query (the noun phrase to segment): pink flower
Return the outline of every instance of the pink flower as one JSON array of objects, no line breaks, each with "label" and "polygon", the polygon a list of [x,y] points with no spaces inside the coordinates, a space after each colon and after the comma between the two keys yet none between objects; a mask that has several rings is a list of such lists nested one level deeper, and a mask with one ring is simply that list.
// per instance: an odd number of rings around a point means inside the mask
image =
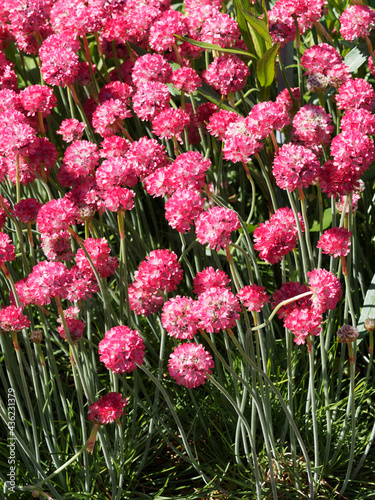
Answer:
[{"label": "pink flower", "polygon": [[321,108],[323,107],[308,104],[304,106],[298,111],[293,120],[292,137],[294,141],[302,141],[307,148],[314,148],[321,145],[327,146],[329,144],[334,127],[331,123],[333,118]]},{"label": "pink flower", "polygon": [[224,140],[226,130],[228,126],[232,123],[236,122],[239,116],[236,112],[229,111],[222,109],[220,109],[219,111],[212,114],[209,118],[207,129],[210,134],[216,137],[220,140]]},{"label": "pink flower", "polygon": [[6,110],[0,114],[0,153],[7,155],[11,153],[19,153],[21,149],[30,144],[36,139],[34,130],[30,125],[27,118],[20,112],[15,110]]},{"label": "pink flower", "polygon": [[361,78],[356,78],[348,81],[339,87],[336,97],[337,105],[339,109],[350,110],[362,108],[371,111],[374,105],[375,99],[375,93],[372,85],[368,82]]},{"label": "pink flower", "polygon": [[219,270],[215,270],[211,266],[202,271],[197,273],[193,280],[193,290],[195,294],[200,294],[211,288],[217,287],[218,288],[224,288],[229,289],[230,278],[228,276],[224,271]]},{"label": "pink flower", "polygon": [[233,47],[240,38],[240,30],[237,21],[227,14],[216,11],[214,11],[213,15],[208,17],[203,23],[201,31],[200,38],[203,42],[207,42],[218,45],[224,48],[229,47]]},{"label": "pink flower", "polygon": [[[65,316],[65,318],[69,334],[73,343],[77,344],[82,337],[84,332],[85,324],[84,322],[75,318]],[[67,337],[64,326],[62,325],[56,329],[63,340],[67,341]],[[59,322],[61,322],[61,318],[60,320]],[[64,313],[65,315],[65,310]]]},{"label": "pink flower", "polygon": [[48,233],[65,230],[67,226],[74,224],[78,216],[78,211],[76,206],[68,198],[60,198],[49,201],[39,209],[37,217],[37,222],[40,232],[50,232]]},{"label": "pink flower", "polygon": [[323,321],[322,314],[315,309],[307,307],[305,308],[294,308],[284,319],[284,326],[293,332],[295,336],[294,342],[299,345],[305,343],[305,340],[308,335],[312,335],[319,336],[322,330],[321,325]]},{"label": "pink flower", "polygon": [[134,191],[125,188],[119,187],[114,187],[109,189],[103,193],[103,198],[105,205],[107,209],[113,212],[117,212],[121,210],[125,211],[130,210],[134,207],[134,203],[133,199],[135,195]]},{"label": "pink flower", "polygon": [[104,339],[99,342],[99,350],[100,360],[105,364],[106,368],[114,373],[118,373],[130,372],[137,369],[137,364],[142,365],[143,363],[145,347],[142,339],[137,330],[132,330],[126,326],[118,326],[108,330],[105,334]]},{"label": "pink flower", "polygon": [[343,12],[340,18],[341,27],[340,28],[340,33],[345,40],[353,40],[356,38],[364,38],[369,35],[371,30],[375,25],[375,11],[366,5],[351,5]]},{"label": "pink flower", "polygon": [[51,113],[52,108],[54,108],[57,104],[57,100],[53,93],[52,89],[44,85],[32,85],[25,88],[20,94],[20,100],[23,107],[27,112],[27,116],[35,116],[38,112],[45,116]]},{"label": "pink flower", "polygon": [[134,91],[133,87],[123,82],[117,81],[113,81],[103,86],[100,90],[98,97],[98,101],[102,104],[107,101],[112,99],[121,101],[126,106],[129,104],[130,98]]},{"label": "pink flower", "polygon": [[155,22],[151,25],[149,33],[149,44],[151,48],[157,52],[171,51],[173,46],[176,42],[175,35],[183,36],[187,35],[188,30],[187,28],[186,17],[181,12],[174,10],[168,10],[158,17]]},{"label": "pink flower", "polygon": [[[305,293],[311,291],[307,285],[296,282],[287,282],[282,285],[280,289],[274,292],[273,297],[272,308],[275,309],[280,303],[284,301]],[[281,319],[288,317],[292,311],[296,310],[300,310],[308,308],[311,308],[311,300],[310,296],[307,296],[291,302],[290,303],[279,308],[277,312],[277,316]]]},{"label": "pink flower", "polygon": [[165,84],[159,82],[147,81],[140,85],[133,97],[133,109],[141,121],[149,120],[153,120],[157,113],[158,113],[169,105],[170,95],[168,88]]},{"label": "pink flower", "polygon": [[240,227],[240,223],[237,214],[232,210],[222,207],[214,207],[200,214],[195,223],[197,238],[201,244],[209,244],[210,248],[218,250],[226,247],[226,245],[231,243],[230,236],[232,232],[237,231]]},{"label": "pink flower", "polygon": [[119,418],[123,415],[123,409],[128,403],[127,399],[123,397],[120,393],[111,392],[101,398],[96,402],[90,405],[89,406],[88,415],[88,419],[98,424],[105,424],[110,423]]},{"label": "pink flower", "polygon": [[170,139],[174,136],[182,145],[183,141],[180,134],[183,133],[184,128],[188,125],[190,121],[190,117],[186,112],[181,109],[166,108],[159,113],[155,117],[152,122],[152,132],[160,138],[163,139]]},{"label": "pink flower", "polygon": [[326,309],[334,309],[341,298],[342,292],[340,281],[330,272],[323,269],[316,269],[306,274],[309,278],[309,287],[313,292],[311,299],[313,308],[322,313],[326,311]]},{"label": "pink flower", "polygon": [[43,204],[33,198],[29,198],[27,199],[21,199],[18,203],[14,205],[12,213],[15,217],[19,218],[20,221],[26,224],[28,223],[33,224],[37,221],[37,215],[39,210],[42,205]]},{"label": "pink flower", "polygon": [[12,245],[11,240],[8,235],[2,232],[0,232],[0,267],[6,262],[15,260],[15,248],[13,244]]},{"label": "pink flower", "polygon": [[[107,241],[105,238],[101,238],[97,239],[93,238],[87,238],[83,243],[91,259],[101,278],[106,278],[112,275],[115,271],[119,264],[118,259],[110,256],[111,250]],[[90,264],[83,250],[79,248],[76,255],[77,266],[82,273],[93,276],[93,272]]]},{"label": "pink flower", "polygon": [[188,388],[194,388],[204,384],[209,375],[212,374],[212,370],[214,367],[214,362],[211,355],[206,351],[202,345],[198,345],[194,343],[185,343],[176,347],[170,356],[168,364],[168,368],[170,376],[175,379],[178,385],[183,385]]},{"label": "pink flower", "polygon": [[234,162],[241,162],[246,163],[250,160],[252,155],[256,154],[263,147],[249,131],[246,125],[246,120],[240,116],[236,121],[228,124],[224,133],[224,140],[223,153],[224,159]]},{"label": "pink flower", "polygon": [[266,291],[265,292],[265,287],[254,284],[246,286],[240,290],[236,295],[237,297],[249,311],[255,311],[260,312],[265,304],[270,302],[270,298]]},{"label": "pink flower", "polygon": [[46,257],[51,261],[67,261],[72,260],[73,254],[71,246],[70,235],[68,231],[57,231],[52,233],[42,233],[40,237],[41,243],[41,247]]},{"label": "pink flower", "polygon": [[182,233],[190,230],[190,226],[196,219],[203,210],[204,201],[197,190],[191,189],[177,189],[172,195],[165,204],[165,215],[171,227]]},{"label": "pink flower", "polygon": [[127,157],[119,156],[111,157],[103,161],[96,171],[95,176],[98,187],[104,190],[116,187],[123,186],[131,187],[137,184],[137,179],[133,164],[129,161]]},{"label": "pink flower", "polygon": [[0,310],[0,329],[4,332],[13,332],[29,327],[31,323],[27,316],[22,314],[22,307],[16,307],[12,305],[11,306],[5,307]]},{"label": "pink flower", "polygon": [[213,62],[209,65],[208,69],[203,71],[202,76],[204,80],[222,95],[227,95],[231,92],[236,92],[242,89],[245,85],[246,79],[249,74],[249,70],[245,63],[240,60],[237,56],[231,55],[233,56],[222,56],[215,58]]},{"label": "pink flower", "polygon": [[93,174],[95,169],[99,162],[99,155],[97,146],[93,142],[82,140],[76,140],[66,149],[63,160],[62,170],[72,179],[84,179]]},{"label": "pink flower", "polygon": [[240,317],[241,308],[237,298],[230,290],[220,287],[212,287],[199,295],[193,309],[194,313],[199,319],[199,327],[210,333],[217,333],[228,328],[232,328]]},{"label": "pink flower", "polygon": [[266,138],[274,129],[279,130],[284,127],[284,121],[280,106],[278,103],[270,101],[265,101],[255,105],[251,110],[245,120],[245,124],[251,136],[252,135],[258,140]]},{"label": "pink flower", "polygon": [[108,158],[113,157],[123,156],[128,151],[130,143],[125,139],[119,136],[110,136],[103,139],[100,145],[101,146],[100,157]]},{"label": "pink flower", "polygon": [[71,33],[65,31],[61,33],[51,35],[44,41],[39,51],[39,55],[41,62],[41,70],[44,81],[49,85],[58,86],[72,85],[74,82],[79,72],[79,61],[77,53],[80,47],[78,42],[74,38]]},{"label": "pink flower", "polygon": [[78,121],[78,120],[73,118],[69,119],[64,119],[56,133],[62,135],[63,140],[66,142],[73,142],[81,139],[86,126],[85,124]]},{"label": "pink flower", "polygon": [[344,169],[350,172],[350,174],[346,176],[348,181],[351,177],[354,180],[359,180],[360,176],[368,169],[375,158],[375,148],[373,140],[371,138],[357,130],[346,130],[334,137],[331,143],[331,155],[333,158],[333,162],[338,171]]},{"label": "pink flower", "polygon": [[154,139],[150,139],[146,137],[142,137],[137,141],[135,141],[130,145],[126,155],[127,160],[132,166],[136,175],[143,181],[149,175],[159,168],[166,166],[168,163],[168,157],[165,150],[165,146],[160,144]]},{"label": "pink flower", "polygon": [[92,122],[95,132],[99,133],[103,137],[108,137],[121,131],[121,128],[123,124],[123,120],[132,116],[131,111],[127,108],[126,104],[123,100],[110,98],[112,99],[107,100],[98,106],[94,112],[92,118]]},{"label": "pink flower", "polygon": [[301,189],[310,185],[315,181],[320,167],[320,163],[315,154],[305,147],[294,144],[284,144],[280,149],[274,160],[273,168],[273,172],[277,185],[283,189],[292,191],[297,188]]},{"label": "pink flower", "polygon": [[366,109],[361,108],[359,109],[349,110],[345,112],[344,116],[342,116],[340,123],[341,130],[344,131],[356,130],[360,132],[365,135],[375,135],[375,116],[370,111]]},{"label": "pink flower", "polygon": [[189,93],[195,92],[196,89],[201,86],[202,82],[201,78],[199,76],[195,70],[189,67],[183,67],[174,71],[171,78],[171,83],[179,90]]},{"label": "pink flower", "polygon": [[194,301],[189,297],[182,297],[178,295],[174,298],[172,298],[164,304],[161,317],[163,327],[166,329],[169,335],[179,339],[193,339],[198,329],[198,318],[194,315],[193,310]]},{"label": "pink flower", "polygon": [[334,65],[342,63],[342,58],[334,47],[326,43],[322,43],[320,44],[314,45],[306,49],[301,59],[301,65],[306,69],[308,74],[312,74],[319,73],[326,75],[326,70]]},{"label": "pink flower", "polygon": [[138,315],[143,315],[148,316],[155,312],[159,310],[163,303],[163,296],[158,290],[150,289],[144,286],[142,282],[136,280],[133,284],[129,285],[128,291],[129,297],[129,301],[130,309]]},{"label": "pink flower", "polygon": [[164,250],[153,250],[140,265],[138,269],[134,274],[135,279],[142,284],[144,288],[155,291],[157,290],[170,292],[176,289],[183,276],[183,272],[181,266],[178,261],[177,255],[173,252],[166,249]]},{"label": "pink flower", "polygon": [[[298,231],[293,212],[290,208],[282,208],[277,210],[270,220],[260,224],[254,231],[254,249],[260,252],[259,257],[269,263],[274,264],[282,260],[283,256],[293,250],[297,243]],[[303,218],[299,215],[301,230],[304,231]]]},{"label": "pink flower", "polygon": [[348,255],[350,248],[351,243],[350,239],[352,235],[352,232],[343,227],[335,227],[324,231],[317,244],[317,248],[321,248],[324,254],[328,254],[333,257],[344,256]]},{"label": "pink flower", "polygon": [[172,71],[171,65],[168,62],[161,54],[145,54],[137,59],[132,70],[132,79],[135,85],[138,86],[144,83],[152,81],[160,82],[165,84],[170,82]]}]

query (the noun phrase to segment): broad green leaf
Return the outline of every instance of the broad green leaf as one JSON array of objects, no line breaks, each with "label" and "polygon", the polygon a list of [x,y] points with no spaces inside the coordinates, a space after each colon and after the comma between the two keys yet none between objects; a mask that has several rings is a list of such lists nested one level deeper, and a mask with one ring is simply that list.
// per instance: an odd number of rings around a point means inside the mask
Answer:
[{"label": "broad green leaf", "polygon": [[[328,208],[324,211],[323,216],[323,230],[327,229],[331,224],[332,222],[332,217],[331,208]],[[320,225],[319,221],[314,220],[312,224],[311,223],[310,231],[312,232],[316,232],[320,231]]]},{"label": "broad green leaf", "polygon": [[[361,50],[361,46],[358,46],[351,49],[344,59],[344,63],[348,66],[351,73],[355,72],[359,67],[367,61],[368,57],[367,52],[366,54],[365,50]],[[365,49],[365,47],[363,44],[363,49]]]},{"label": "broad green leaf", "polygon": [[259,19],[255,16],[241,7],[242,14],[243,14],[246,20],[259,36],[270,46],[272,45],[272,40],[269,32],[268,25],[263,19]]},{"label": "broad green leaf", "polygon": [[174,35],[179,39],[187,42],[195,46],[206,49],[211,50],[215,50],[219,52],[223,52],[235,54],[257,59],[255,55],[250,53],[243,50],[232,48],[224,48],[216,44],[212,44],[207,42],[203,42],[194,40],[187,37],[183,37],[178,35]]},{"label": "broad green leaf", "polygon": [[359,343],[364,337],[368,335],[367,331],[364,327],[364,321],[368,318],[375,318],[375,274],[367,292],[365,298],[358,324],[357,328],[360,335],[358,342]]},{"label": "broad green leaf", "polygon": [[249,31],[248,25],[246,20],[242,13],[240,0],[235,0],[236,10],[237,20],[240,30],[243,39],[249,52],[251,53],[254,51],[254,47],[252,41]]},{"label": "broad green leaf", "polygon": [[262,87],[267,87],[271,85],[274,80],[275,76],[275,58],[278,52],[280,47],[280,43],[279,43],[267,50],[260,60],[258,61],[257,68],[257,76],[260,83]]}]

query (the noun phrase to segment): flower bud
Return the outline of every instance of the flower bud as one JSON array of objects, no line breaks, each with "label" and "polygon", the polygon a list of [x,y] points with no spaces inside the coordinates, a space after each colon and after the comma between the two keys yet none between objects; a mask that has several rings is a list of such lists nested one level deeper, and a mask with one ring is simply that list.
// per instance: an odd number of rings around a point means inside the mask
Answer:
[{"label": "flower bud", "polygon": [[337,333],[339,343],[349,343],[355,341],[358,337],[359,333],[357,329],[354,327],[350,325],[345,325],[339,329]]},{"label": "flower bud", "polygon": [[43,338],[43,332],[40,330],[35,330],[30,333],[30,340],[35,343],[37,344],[42,342]]},{"label": "flower bud", "polygon": [[372,332],[375,330],[375,319],[371,318],[367,318],[364,322],[364,327],[367,331]]}]

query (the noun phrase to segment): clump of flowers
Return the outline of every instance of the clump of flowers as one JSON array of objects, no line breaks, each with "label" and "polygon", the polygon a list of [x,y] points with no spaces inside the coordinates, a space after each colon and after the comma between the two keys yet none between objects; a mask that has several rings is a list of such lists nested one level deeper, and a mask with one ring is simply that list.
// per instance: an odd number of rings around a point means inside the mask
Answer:
[{"label": "clump of flowers", "polygon": [[273,167],[273,172],[277,185],[281,188],[286,190],[293,191],[297,188],[301,189],[310,185],[316,180],[320,163],[315,154],[311,151],[303,146],[292,144],[284,144],[275,157]]},{"label": "clump of flowers", "polygon": [[184,233],[190,229],[190,226],[196,219],[203,210],[204,201],[199,192],[193,189],[177,189],[172,195],[165,204],[165,215],[171,227],[182,233]]},{"label": "clump of flowers", "polygon": [[369,35],[371,30],[375,27],[375,11],[366,5],[350,5],[342,14],[340,17],[340,24],[341,22],[340,32],[344,39],[349,40],[353,40],[356,38],[364,38]]},{"label": "clump of flowers", "polygon": [[141,365],[143,362],[145,347],[142,338],[136,330],[132,330],[126,326],[117,326],[107,331],[104,336],[104,339],[99,342],[99,349],[100,361],[104,363],[107,369],[114,373],[118,373],[130,372],[137,369],[137,364]]},{"label": "clump of flowers", "polygon": [[311,297],[312,305],[313,308],[322,313],[326,311],[326,309],[334,309],[341,298],[342,294],[341,284],[337,277],[330,272],[323,269],[316,269],[306,274],[309,278],[309,287],[313,293]]},{"label": "clump of flowers", "polygon": [[170,356],[168,364],[168,368],[170,376],[175,379],[178,385],[182,385],[188,388],[194,388],[204,384],[209,375],[212,374],[212,370],[214,367],[214,362],[211,355],[206,351],[202,345],[193,343],[185,343],[176,347]]},{"label": "clump of flowers", "polygon": [[220,287],[212,287],[198,295],[198,298],[194,306],[194,312],[199,319],[199,328],[203,329],[210,333],[217,333],[221,330],[234,327],[236,322],[240,317],[241,308],[237,298],[231,291],[226,288]]},{"label": "clump of flowers", "polygon": [[227,96],[230,92],[234,93],[242,89],[245,84],[247,76],[249,75],[249,70],[245,63],[244,63],[236,56],[220,56],[213,61],[209,66],[208,69],[203,71],[202,76],[205,81],[221,94]]},{"label": "clump of flowers", "polygon": [[74,118],[64,119],[56,133],[61,135],[65,142],[73,142],[81,139],[83,135],[86,125]]},{"label": "clump of flowers", "polygon": [[164,304],[161,318],[163,327],[166,329],[169,335],[179,339],[193,339],[198,329],[198,320],[193,311],[194,300],[191,297],[177,296],[172,298]]},{"label": "clump of flowers", "polygon": [[18,307],[11,305],[12,306],[5,307],[0,310],[0,330],[4,332],[15,332],[25,328],[29,327],[31,323],[27,316],[22,314],[22,307]]},{"label": "clump of flowers", "polygon": [[211,266],[197,273],[193,280],[193,289],[194,293],[198,295],[202,293],[211,288],[217,287],[229,289],[230,279],[228,275],[223,271],[219,269],[215,270]]}]

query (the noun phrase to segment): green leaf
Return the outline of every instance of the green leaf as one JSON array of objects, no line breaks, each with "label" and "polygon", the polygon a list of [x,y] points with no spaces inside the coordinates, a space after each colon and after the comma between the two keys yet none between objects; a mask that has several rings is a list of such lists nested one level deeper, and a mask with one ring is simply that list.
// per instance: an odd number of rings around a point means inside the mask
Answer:
[{"label": "green leaf", "polygon": [[220,100],[220,97],[212,88],[205,84],[204,84],[199,89],[198,87],[197,92],[211,102],[215,104],[221,108],[222,109],[239,113],[237,110],[226,104]]},{"label": "green leaf", "polygon": [[[355,72],[359,67],[367,61],[368,57],[367,53],[359,46],[356,46],[348,53],[344,59],[344,63],[349,67],[351,73]],[[363,45],[363,49],[365,49],[365,45]]]},{"label": "green leaf", "polygon": [[249,52],[253,52],[254,50],[254,45],[253,45],[248,26],[247,22],[241,11],[241,5],[240,0],[235,0],[236,10],[237,20],[240,30],[243,39]]},{"label": "green leaf", "polygon": [[[327,229],[331,224],[332,220],[332,217],[331,208],[328,208],[324,211],[323,216],[323,230]],[[314,220],[312,224],[311,223],[310,231],[312,232],[316,232],[320,231],[320,225],[319,221]]]},{"label": "green leaf", "polygon": [[364,321],[368,318],[375,318],[375,275],[374,275],[371,282],[368,290],[366,294],[360,317],[359,319],[357,328],[360,335],[359,339],[356,343],[360,343],[363,338],[368,335],[367,331],[364,327]]},{"label": "green leaf", "polygon": [[275,58],[278,52],[280,47],[280,42],[266,51],[262,58],[258,61],[257,68],[257,76],[260,83],[262,87],[267,87],[271,85],[274,80],[275,76]]},{"label": "green leaf", "polygon": [[224,48],[216,44],[210,44],[212,43],[198,41],[187,37],[183,37],[178,35],[174,35],[179,39],[187,42],[195,46],[206,49],[211,50],[215,50],[219,52],[223,52],[235,54],[257,59],[255,55],[250,53],[243,50],[232,48]]},{"label": "green leaf", "polygon": [[267,23],[263,19],[259,19],[249,12],[242,7],[240,7],[242,13],[246,20],[259,36],[270,46],[272,45],[272,40],[269,32]]}]

